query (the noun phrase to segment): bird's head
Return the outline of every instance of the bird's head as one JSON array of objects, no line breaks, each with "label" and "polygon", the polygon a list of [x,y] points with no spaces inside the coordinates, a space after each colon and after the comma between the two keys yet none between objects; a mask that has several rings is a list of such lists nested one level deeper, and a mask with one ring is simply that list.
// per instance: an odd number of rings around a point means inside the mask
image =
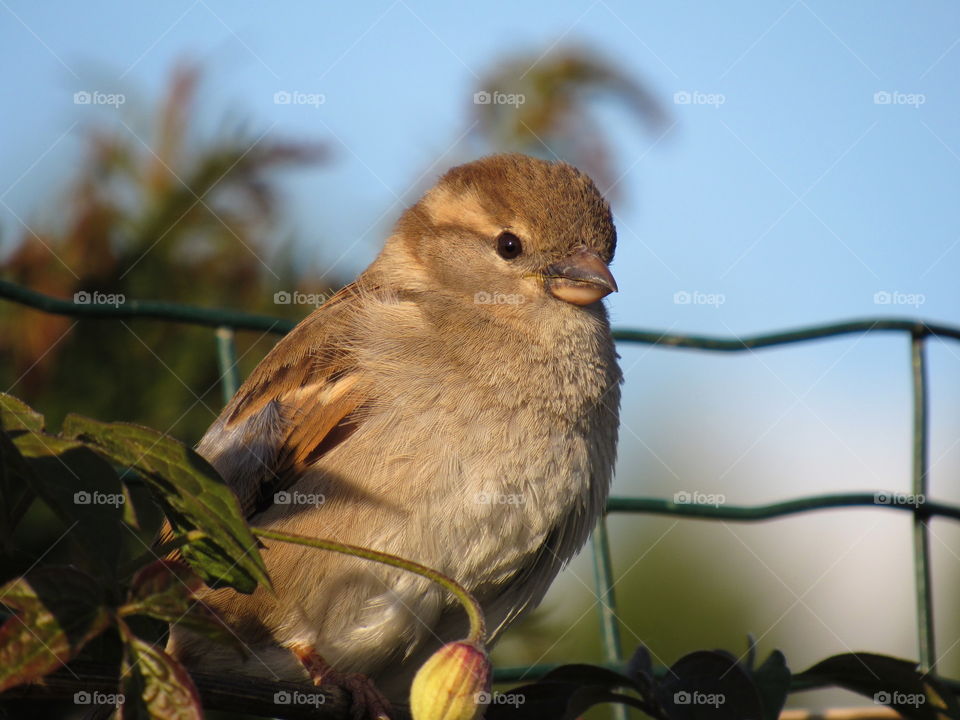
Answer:
[{"label": "bird's head", "polygon": [[408,269],[413,264],[437,291],[462,297],[469,302],[493,306],[498,314],[524,313],[553,304],[591,308],[618,287],[608,267],[615,252],[616,234],[609,206],[589,177],[566,163],[553,163],[520,154],[493,155],[449,170],[419,202],[405,212],[387,246],[387,253],[399,257]]}]

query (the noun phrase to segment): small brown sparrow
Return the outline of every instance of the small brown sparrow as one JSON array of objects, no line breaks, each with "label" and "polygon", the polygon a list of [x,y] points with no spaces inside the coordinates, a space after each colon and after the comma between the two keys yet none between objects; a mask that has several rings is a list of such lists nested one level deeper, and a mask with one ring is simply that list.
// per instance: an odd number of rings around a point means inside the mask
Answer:
[{"label": "small brown sparrow", "polygon": [[[621,375],[602,297],[618,289],[609,269],[617,239],[609,206],[588,177],[569,165],[509,153],[455,167],[401,217],[380,255],[362,275],[304,320],[271,350],[208,431],[197,447],[233,488],[253,525],[373,548],[414,560],[450,575],[473,593],[484,609],[491,643],[541,599],[562,566],[582,547],[605,505],[615,460]],[[466,635],[465,614],[446,592],[418,576],[357,558],[269,541],[262,553],[276,591],[243,595],[229,589],[207,590],[202,599],[229,624],[250,650],[247,659],[174,625],[168,649],[191,668],[283,679],[330,679],[323,670],[368,675],[391,700],[405,701],[415,669],[443,643]]]}]

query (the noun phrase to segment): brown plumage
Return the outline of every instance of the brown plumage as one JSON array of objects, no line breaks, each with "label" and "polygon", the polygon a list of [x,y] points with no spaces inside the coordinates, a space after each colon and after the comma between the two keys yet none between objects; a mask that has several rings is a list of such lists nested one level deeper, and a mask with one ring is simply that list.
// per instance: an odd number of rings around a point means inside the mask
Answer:
[{"label": "brown plumage", "polygon": [[[453,169],[399,220],[379,257],[361,276],[282,338],[249,378],[197,446],[234,489],[253,524],[371,547],[404,556],[448,573],[472,591],[483,605],[493,639],[542,597],[558,570],[583,545],[605,502],[616,455],[620,376],[602,297],[617,288],[606,266],[613,259],[616,237],[609,208],[588,177],[571,167],[518,155],[496,155]],[[442,642],[465,635],[464,616],[445,594],[419,577],[368,562],[305,548],[269,543],[263,553],[277,593],[246,596],[227,590],[208,591],[204,597],[250,646],[246,661],[174,626],[169,649],[191,666],[289,679],[307,676],[291,648],[311,648],[337,671],[368,673],[393,700],[404,700],[415,668]],[[316,502],[298,505],[295,493]]]}]

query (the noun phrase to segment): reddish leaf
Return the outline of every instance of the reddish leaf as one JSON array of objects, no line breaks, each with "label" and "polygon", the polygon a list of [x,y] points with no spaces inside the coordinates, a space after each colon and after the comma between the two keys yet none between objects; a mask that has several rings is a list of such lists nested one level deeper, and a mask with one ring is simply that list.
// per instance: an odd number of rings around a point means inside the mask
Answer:
[{"label": "reddish leaf", "polygon": [[121,709],[122,720],[149,718],[153,720],[203,720],[201,701],[197,690],[187,671],[177,662],[162,650],[134,636],[127,630],[123,630],[125,649],[122,673],[124,685],[124,702]]},{"label": "reddish leaf", "polygon": [[0,601],[14,612],[0,627],[0,691],[31,681],[50,673],[69,661],[91,640],[111,624],[111,615],[103,604],[99,587],[89,575],[70,567],[46,567],[10,581],[0,589]]}]

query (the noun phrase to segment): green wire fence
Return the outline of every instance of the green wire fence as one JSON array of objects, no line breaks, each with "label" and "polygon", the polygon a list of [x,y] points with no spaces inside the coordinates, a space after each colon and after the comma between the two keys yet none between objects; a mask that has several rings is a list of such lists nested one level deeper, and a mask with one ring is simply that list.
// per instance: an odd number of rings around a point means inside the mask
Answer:
[{"label": "green wire fence", "polygon": [[[928,524],[932,517],[941,516],[960,520],[960,507],[925,500],[928,488],[929,443],[926,344],[930,337],[960,341],[960,328],[921,321],[877,318],[808,327],[790,331],[734,339],[623,329],[613,331],[616,341],[715,352],[742,352],[845,335],[868,333],[901,333],[909,338],[913,395],[912,495],[925,501],[908,504],[878,504],[876,494],[860,493],[816,495],[760,506],[725,506],[682,504],[659,498],[610,497],[606,513],[658,514],[698,519],[757,522],[805,512],[834,508],[865,507],[903,511],[913,513],[914,581],[919,662],[922,672],[933,671],[936,662],[931,584],[930,548]],[[161,302],[129,301],[117,306],[80,303],[48,296],[6,281],[0,281],[0,297],[48,313],[91,318],[148,318],[211,327],[214,331],[224,403],[231,398],[239,387],[234,338],[237,329],[284,334],[296,323],[274,317]],[[591,540],[605,664],[618,669],[624,665],[616,612],[610,550],[605,518],[601,519]],[[500,668],[494,678],[504,682],[539,676],[551,666]],[[958,689],[957,682],[948,681],[951,687]]]}]

